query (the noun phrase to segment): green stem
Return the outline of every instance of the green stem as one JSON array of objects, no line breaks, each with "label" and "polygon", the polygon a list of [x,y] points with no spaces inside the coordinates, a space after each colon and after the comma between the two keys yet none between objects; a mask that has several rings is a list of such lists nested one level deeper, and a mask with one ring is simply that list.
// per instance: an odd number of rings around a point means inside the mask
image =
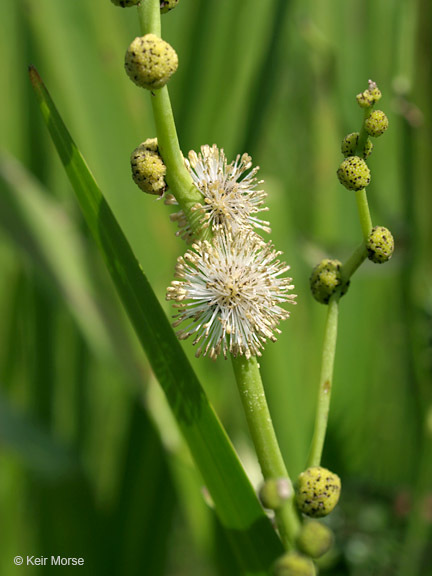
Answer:
[{"label": "green stem", "polygon": [[[167,86],[151,92],[151,99],[159,150],[167,169],[166,181],[171,192],[175,197],[186,217],[195,235],[199,237],[203,236],[202,227],[192,208],[198,204],[202,203],[202,196],[195,186],[191,176],[186,167],[180,147]],[[143,0],[138,6],[138,13],[142,35],[150,33],[161,36],[160,0]]]},{"label": "green stem", "polygon": [[308,462],[308,467],[320,465],[325,438],[327,426],[330,404],[332,384],[337,335],[339,294],[337,293],[332,296],[328,305],[328,310],[324,338],[322,359],[320,381],[317,407],[314,431]]},{"label": "green stem", "polygon": [[343,265],[341,272],[342,280],[343,284],[349,281],[351,277],[367,257],[367,250],[364,242],[362,242],[355,250],[353,253]]},{"label": "green stem", "polygon": [[359,139],[356,146],[355,155],[363,157],[364,153],[365,146],[368,138],[368,135],[365,128],[365,122],[370,115],[373,109],[372,107],[365,107],[364,110],[364,116],[362,126],[359,135]]},{"label": "green stem", "polygon": [[142,0],[138,7],[138,16],[140,24],[141,32],[143,35],[151,33],[157,36],[161,37],[161,28],[160,5],[160,0]]},{"label": "green stem", "polygon": [[366,191],[364,188],[355,192],[358,212],[364,241],[365,241],[366,243],[372,229],[372,222],[369,209]]},{"label": "green stem", "polygon": [[[243,355],[232,359],[236,379],[242,403],[263,476],[265,480],[272,478],[285,478],[292,485],[277,440],[266,399],[258,364],[255,357],[248,360]],[[292,547],[300,527],[300,521],[296,509],[294,499],[294,491],[292,490],[293,496],[287,500],[281,510],[276,511],[276,518],[282,542],[287,549]]]}]

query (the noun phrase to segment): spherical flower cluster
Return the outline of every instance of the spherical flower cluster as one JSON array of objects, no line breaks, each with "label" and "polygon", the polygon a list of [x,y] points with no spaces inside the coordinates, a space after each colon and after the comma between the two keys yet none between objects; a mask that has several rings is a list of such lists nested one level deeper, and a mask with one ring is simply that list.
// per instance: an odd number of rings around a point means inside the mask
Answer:
[{"label": "spherical flower cluster", "polygon": [[[295,295],[287,293],[293,289],[292,278],[282,276],[290,269],[277,258],[281,253],[276,251],[271,243],[266,243],[256,232],[256,228],[269,232],[268,222],[259,219],[256,214],[267,209],[264,205],[265,192],[256,188],[263,182],[257,181],[256,174],[259,168],[252,168],[251,158],[246,154],[237,156],[234,162],[228,163],[223,151],[215,145],[211,146],[201,146],[200,153],[190,152],[185,162],[187,168],[197,189],[202,194],[202,202],[193,207],[192,214],[203,231],[208,231],[211,241],[198,241],[178,260],[176,268],[177,278],[167,290],[167,299],[177,302],[173,305],[179,309],[174,326],[185,325],[177,334],[181,340],[194,335],[193,345],[200,344],[195,356],[206,355],[213,359],[222,354],[226,358],[228,353],[234,356],[244,355],[248,359],[253,355],[260,356],[266,340],[275,341],[280,321],[289,317],[289,313],[280,306],[285,303],[294,303]],[[170,217],[181,227],[178,233],[186,240],[193,240],[191,222],[187,220],[184,212],[180,211]]]},{"label": "spherical flower cluster", "polygon": [[334,538],[332,531],[324,524],[315,520],[310,520],[304,523],[297,538],[297,546],[300,551],[312,558],[319,558],[324,554],[332,547]]},{"label": "spherical flower cluster", "polygon": [[312,560],[296,552],[288,552],[276,560],[273,566],[273,570],[272,571],[274,576],[316,576],[316,570]]},{"label": "spherical flower cluster", "polygon": [[196,243],[177,261],[176,272],[177,280],[173,281],[167,291],[167,300],[174,300],[179,311],[174,327],[186,322],[186,327],[176,333],[181,340],[194,335],[194,344],[200,344],[195,356],[208,355],[213,359],[222,354],[243,355],[247,358],[256,355],[260,356],[263,345],[267,339],[275,341],[279,322],[289,317],[289,312],[282,308],[281,303],[294,303],[295,295],[289,293],[293,288],[290,277],[282,277],[290,268],[278,259],[280,252],[275,251],[271,243],[265,244],[259,236],[246,229],[233,236],[228,232],[222,231],[214,236],[212,244],[206,241]]},{"label": "spherical flower cluster", "polygon": [[394,239],[391,233],[387,228],[380,226],[376,226],[372,230],[368,238],[366,245],[369,260],[375,263],[385,263],[392,257],[394,249]]},{"label": "spherical flower cluster", "polygon": [[370,115],[365,121],[365,129],[368,134],[373,137],[379,137],[387,130],[389,123],[388,119],[386,115],[383,111],[379,110],[374,110]]},{"label": "spherical flower cluster", "polygon": [[[241,230],[253,227],[270,233],[269,223],[260,219],[255,216],[260,212],[269,210],[264,204],[267,194],[262,190],[257,190],[257,186],[263,183],[256,178],[259,167],[252,168],[251,157],[246,154],[238,155],[235,161],[228,164],[224,151],[216,146],[203,145],[200,154],[190,150],[188,157],[185,161],[187,168],[191,175],[195,185],[202,195],[204,201],[194,207],[203,227],[209,227],[213,234],[223,229],[235,234]],[[182,211],[172,215],[171,219],[177,222],[180,229],[178,234],[187,240],[191,235],[190,227],[184,217]]]},{"label": "spherical flower cluster", "polygon": [[348,189],[357,191],[366,187],[370,182],[371,177],[370,175],[370,171],[365,161],[361,158],[357,156],[348,156],[341,164],[337,172],[338,180]]},{"label": "spherical flower cluster", "polygon": [[382,95],[375,82],[369,79],[368,85],[368,89],[361,93],[356,96],[357,101],[360,107],[364,108],[368,108],[374,106],[376,102],[380,100]]},{"label": "spherical flower cluster", "polygon": [[[354,156],[355,154],[359,139],[359,132],[353,132],[355,133],[348,134],[343,140],[341,144],[341,151],[344,157]],[[373,144],[369,138],[368,138],[365,144],[364,149],[361,155],[363,159],[367,159],[370,155],[373,148]]]},{"label": "spherical flower cluster", "polygon": [[139,0],[111,0],[114,5],[122,7],[131,7],[136,5],[141,1]]},{"label": "spherical flower cluster", "polygon": [[339,477],[335,474],[324,468],[317,466],[309,468],[299,475],[296,493],[296,500],[299,510],[308,516],[315,517],[323,517],[330,513],[336,505],[339,499],[341,488],[341,483]]},{"label": "spherical flower cluster", "polygon": [[165,180],[166,168],[159,154],[157,138],[147,140],[139,145],[132,153],[130,159],[133,179],[140,189],[149,194],[157,195],[161,196],[165,192],[167,185]]},{"label": "spherical flower cluster", "polygon": [[334,259],[324,259],[313,269],[310,279],[310,285],[313,297],[319,302],[323,304],[328,304],[332,295],[340,288],[341,296],[345,294],[348,288],[348,283],[344,284],[343,285],[341,272],[342,266],[341,261]]},{"label": "spherical flower cluster", "polygon": [[164,14],[173,9],[178,5],[179,0],[160,0],[160,8],[161,14]]},{"label": "spherical flower cluster", "polygon": [[135,38],[128,48],[125,57],[125,68],[128,75],[133,82],[139,86],[151,90],[162,88],[177,69],[178,65],[178,58],[174,49],[166,42],[154,34],[148,34],[144,36]]},{"label": "spherical flower cluster", "polygon": [[289,479],[284,477],[279,478],[269,478],[264,482],[259,491],[259,497],[261,502],[264,507],[270,510],[277,510],[281,508],[287,499],[291,498],[293,492],[291,483]]}]

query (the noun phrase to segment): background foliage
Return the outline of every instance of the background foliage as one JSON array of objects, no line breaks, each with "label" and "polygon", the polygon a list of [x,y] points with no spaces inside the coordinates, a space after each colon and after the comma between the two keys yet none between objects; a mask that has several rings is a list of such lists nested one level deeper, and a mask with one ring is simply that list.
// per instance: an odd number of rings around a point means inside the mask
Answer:
[{"label": "background foliage", "polygon": [[[340,509],[329,519],[337,533],[337,549],[328,574],[397,574],[395,563],[401,551],[413,561],[411,574],[432,574],[430,532],[432,511],[431,442],[423,427],[432,400],[430,348],[432,309],[430,244],[431,112],[430,4],[425,0],[379,0],[360,2],[333,0],[217,0],[182,0],[178,9],[163,18],[164,37],[178,52],[181,66],[169,86],[183,152],[217,142],[230,159],[247,150],[260,167],[267,191],[274,242],[291,265],[299,301],[277,344],[268,346],[261,363],[275,425],[293,478],[304,468],[312,429],[325,308],[314,302],[308,290],[309,272],[322,255],[345,259],[361,239],[354,199],[336,180],[340,141],[345,134],[359,129],[361,117],[354,95],[366,88],[368,77],[376,81],[384,94],[380,106],[390,117],[390,130],[377,142],[371,160],[372,182],[368,190],[373,222],[390,227],[396,239],[396,255],[384,268],[366,263],[354,278],[348,295],[341,303],[340,326],[329,432],[323,463],[340,474],[344,489]],[[9,574],[15,554],[84,556],[92,574],[230,574],[231,554],[202,492],[201,484],[81,218],[72,193],[40,117],[27,75],[28,64],[37,66],[168,314],[173,312],[163,300],[177,256],[185,250],[163,204],[141,194],[130,179],[129,154],[143,139],[155,135],[148,98],[129,81],[123,70],[124,49],[139,32],[135,10],[118,10],[107,0],[7,0],[0,4],[2,76],[0,192],[0,461],[1,573]],[[193,362],[252,479],[260,480],[228,362],[203,359]],[[420,522],[411,521],[418,494],[422,501]],[[190,342],[184,348],[193,357]]]}]

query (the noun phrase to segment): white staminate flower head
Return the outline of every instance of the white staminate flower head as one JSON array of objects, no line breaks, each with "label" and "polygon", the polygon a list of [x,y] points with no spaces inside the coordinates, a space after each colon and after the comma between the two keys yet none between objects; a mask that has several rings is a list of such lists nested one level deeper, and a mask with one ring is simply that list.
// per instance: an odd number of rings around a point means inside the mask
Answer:
[{"label": "white staminate flower head", "polygon": [[[222,229],[229,230],[234,234],[243,229],[254,227],[270,233],[269,222],[259,219],[256,215],[260,212],[269,210],[263,205],[267,194],[262,190],[255,189],[264,181],[258,181],[256,177],[259,167],[252,168],[251,158],[248,154],[238,155],[235,161],[228,164],[223,150],[214,145],[211,147],[207,145],[201,147],[201,153],[190,151],[185,162],[196,186],[203,196],[203,203],[196,206],[198,213],[202,220],[204,226],[209,227],[213,233],[217,232]],[[172,220],[177,221],[180,228],[185,227],[184,219],[180,213],[172,215]],[[189,230],[184,229],[179,233],[187,240]]]},{"label": "white staminate flower head", "polygon": [[193,244],[183,257],[178,258],[176,269],[176,279],[167,290],[167,299],[176,301],[174,306],[179,309],[174,326],[187,323],[177,334],[181,340],[193,335],[195,344],[199,345],[195,356],[208,355],[213,359],[222,353],[226,359],[228,352],[235,356],[244,355],[249,358],[253,355],[260,356],[266,340],[276,341],[275,333],[279,333],[278,324],[289,317],[289,312],[280,306],[284,303],[295,303],[295,294],[288,294],[294,287],[291,278],[283,276],[290,268],[278,259],[281,253],[275,250],[271,243],[264,243],[260,237],[247,231],[242,231],[235,236],[222,232],[213,238],[213,245],[206,241]]}]

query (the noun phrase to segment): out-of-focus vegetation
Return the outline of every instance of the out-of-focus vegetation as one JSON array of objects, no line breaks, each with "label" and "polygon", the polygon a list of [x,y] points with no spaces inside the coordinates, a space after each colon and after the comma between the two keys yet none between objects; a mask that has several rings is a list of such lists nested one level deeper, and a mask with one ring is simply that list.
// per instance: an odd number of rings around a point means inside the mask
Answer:
[{"label": "out-of-focus vegetation", "polygon": [[[182,0],[176,10],[163,17],[164,38],[179,52],[180,67],[169,86],[183,152],[216,142],[231,159],[247,150],[260,167],[268,195],[273,240],[291,266],[299,302],[276,345],[268,345],[261,362],[274,423],[293,478],[304,468],[312,430],[325,308],[314,301],[307,288],[310,271],[323,255],[345,259],[361,240],[354,198],[336,179],[342,136],[359,129],[362,115],[354,99],[372,77],[384,93],[380,105],[390,119],[389,131],[377,141],[370,162],[372,180],[368,193],[373,222],[391,228],[397,244],[393,260],[383,267],[367,262],[354,277],[348,295],[342,300],[332,406],[323,464],[342,476],[343,492],[340,507],[328,520],[336,532],[336,549],[322,574],[362,576],[398,574],[401,558],[404,576],[432,575],[432,441],[425,424],[432,403],[431,358],[432,307],[430,160],[432,72],[431,45],[432,8],[426,0],[371,0],[360,2],[333,0]],[[88,574],[236,575],[228,545],[204,497],[202,485],[83,222],[71,190],[42,121],[26,72],[30,63],[38,68],[169,316],[173,311],[163,299],[177,256],[184,251],[163,203],[143,195],[130,178],[129,153],[144,139],[155,136],[148,95],[129,81],[122,67],[125,48],[139,32],[135,9],[121,10],[107,0],[7,0],[0,3],[2,69],[0,119],[0,461],[1,574],[26,574],[29,568],[12,566],[16,554],[84,556]],[[192,360],[252,479],[260,481],[228,361]],[[192,359],[194,350],[188,341],[184,347]]]}]

